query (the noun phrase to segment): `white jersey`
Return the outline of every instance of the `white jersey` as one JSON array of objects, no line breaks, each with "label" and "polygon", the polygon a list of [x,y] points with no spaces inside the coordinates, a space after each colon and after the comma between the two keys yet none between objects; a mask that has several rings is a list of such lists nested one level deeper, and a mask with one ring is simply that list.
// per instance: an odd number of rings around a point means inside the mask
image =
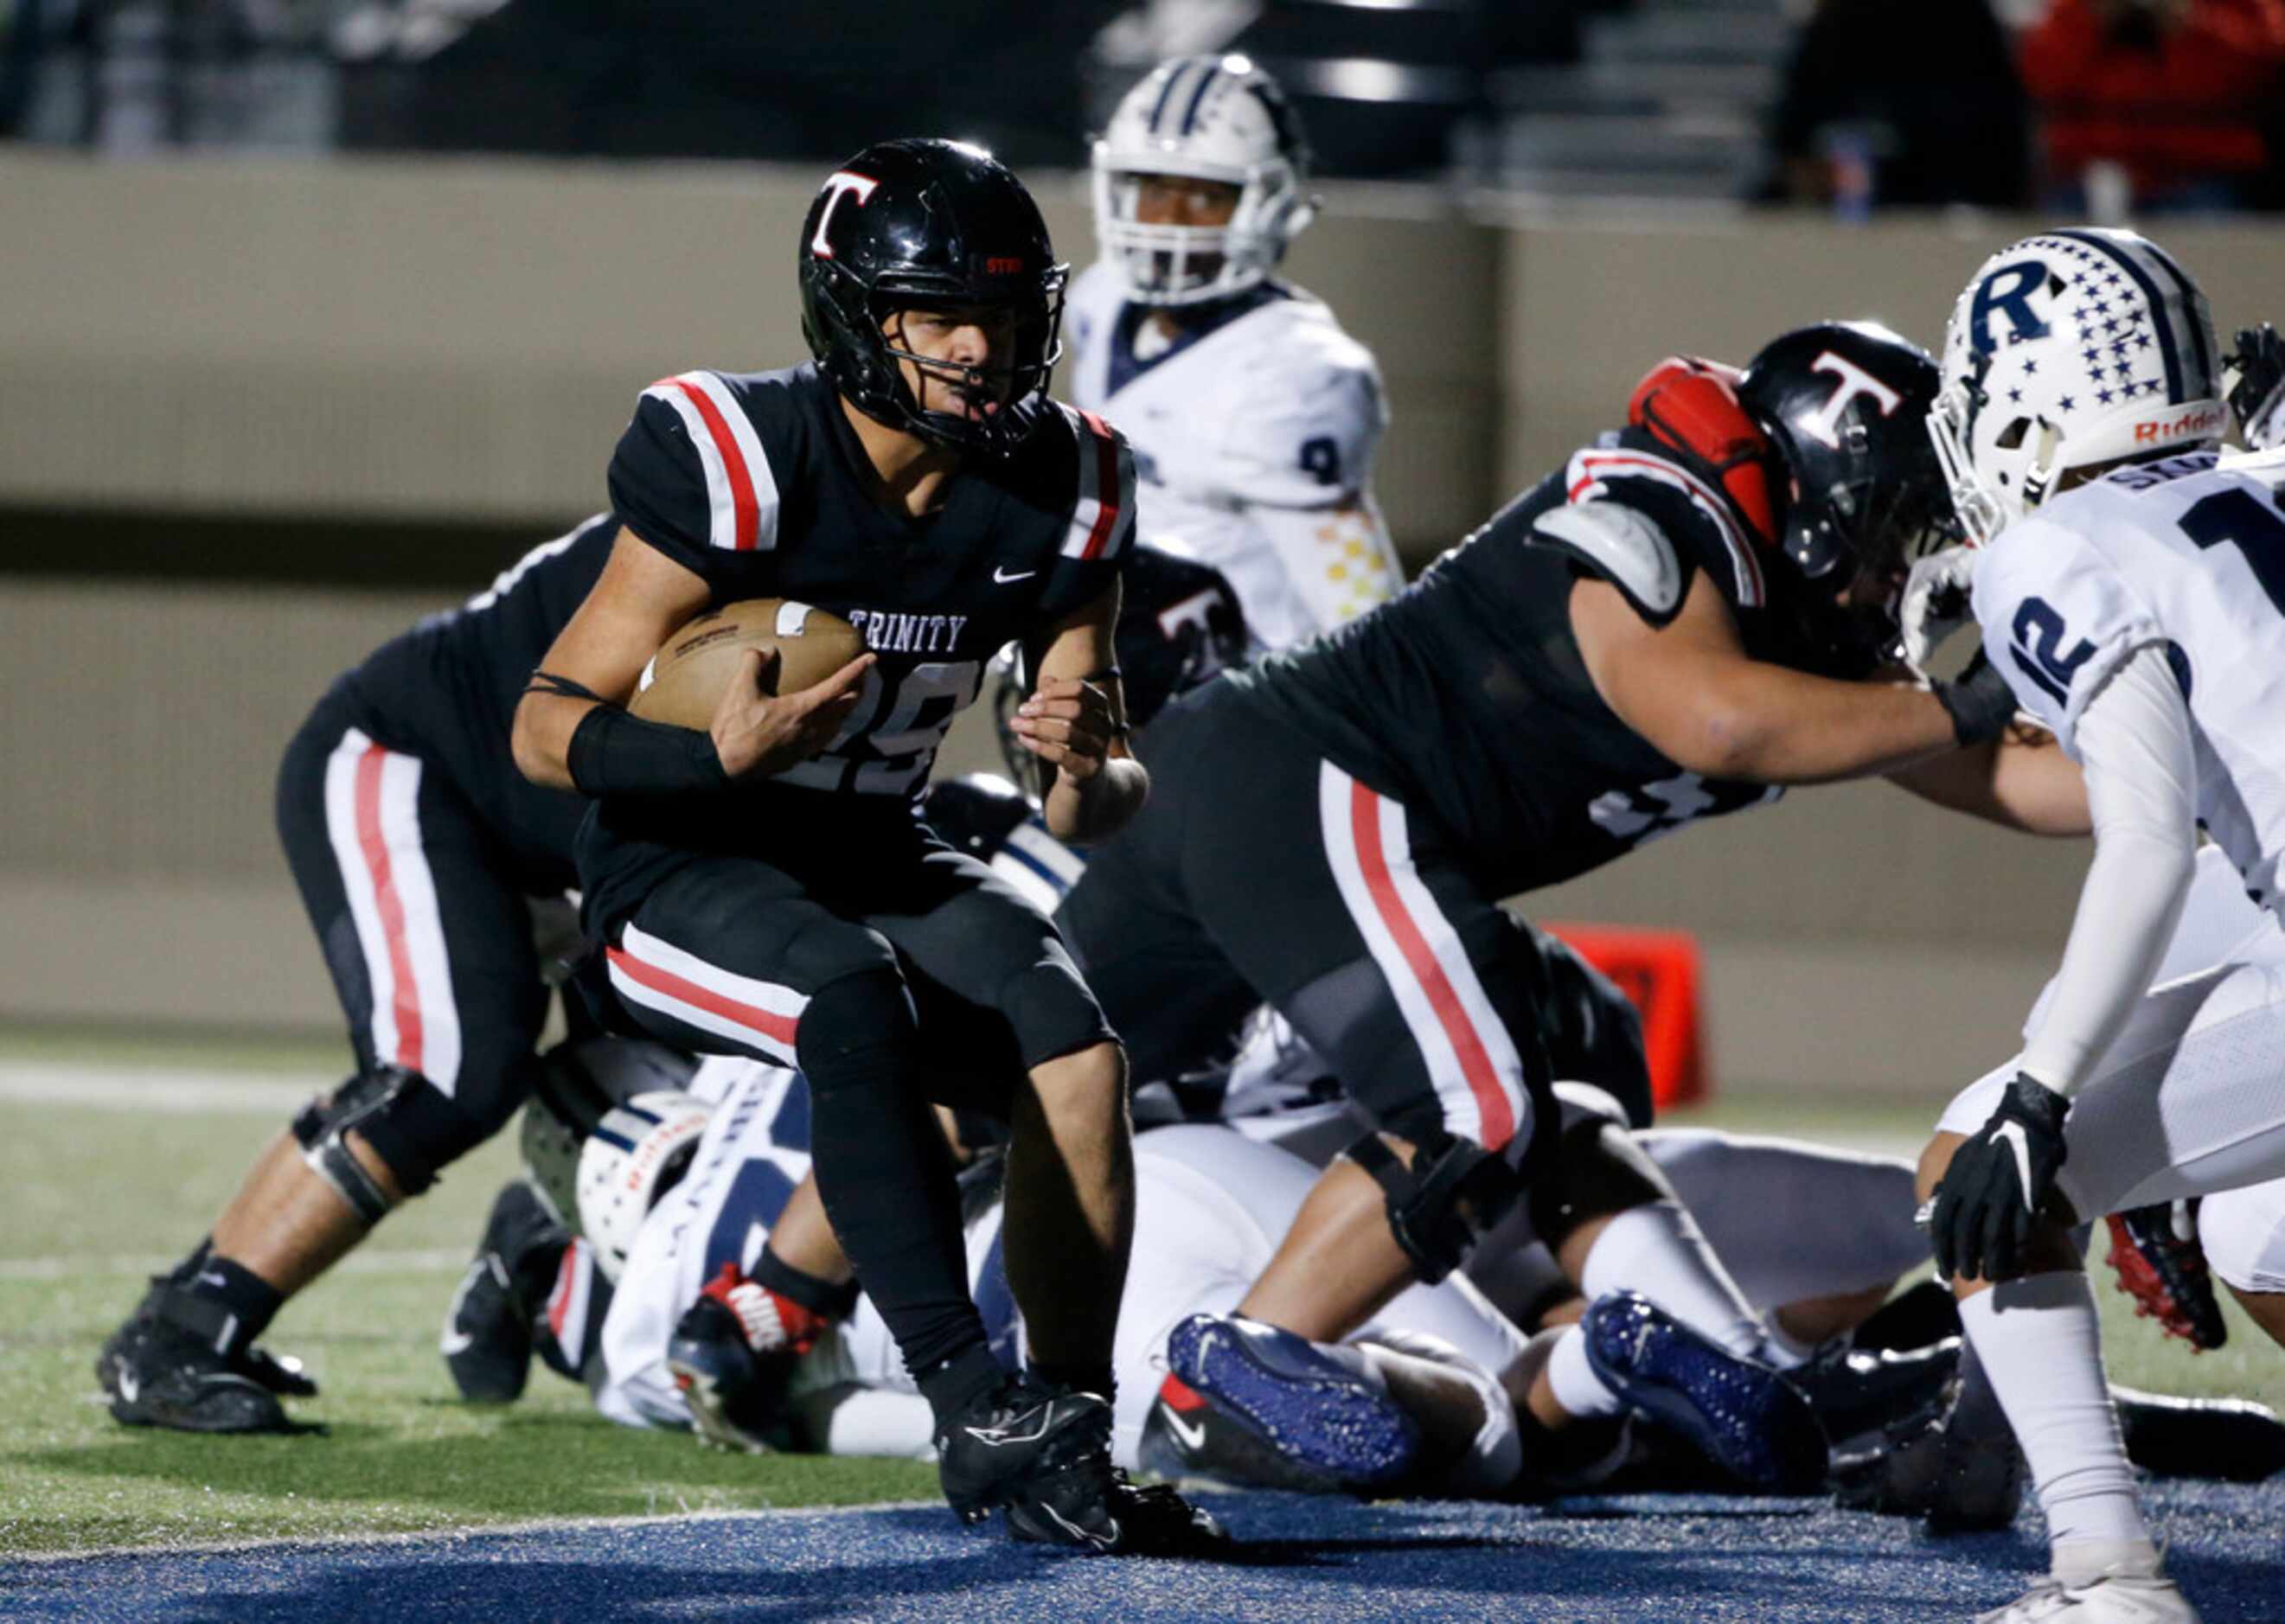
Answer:
[{"label": "white jersey", "polygon": [[687,1425],[689,1413],[664,1364],[667,1345],[677,1322],[726,1261],[750,1272],[781,1209],[809,1170],[807,1090],[795,1071],[723,1058],[703,1064],[691,1089],[716,1104],[685,1177],[659,1201],[639,1231],[604,1321],[601,1341],[605,1370],[594,1400],[606,1416],[630,1424]]},{"label": "white jersey", "polygon": [[2279,861],[2285,853],[2285,511],[2276,488],[2285,481],[2285,451],[2227,459],[2209,451],[2129,468],[2059,497],[2006,529],[1979,554],[1973,598],[1986,650],[2021,702],[2077,759],[2076,729],[2089,701],[2134,650],[2163,647],[2184,692],[2195,733],[2196,816],[2258,899],[2279,908]]},{"label": "white jersey", "polygon": [[1402,571],[1370,493],[1372,465],[1387,416],[1372,354],[1342,331],[1328,306],[1303,292],[1272,282],[1216,308],[1221,319],[1154,354],[1147,307],[1128,304],[1118,268],[1098,261],[1073,284],[1066,306],[1071,400],[1119,427],[1136,455],[1140,534],[1148,538],[1171,535],[1229,579],[1255,637],[1271,649],[1292,646],[1364,612],[1402,589]]}]

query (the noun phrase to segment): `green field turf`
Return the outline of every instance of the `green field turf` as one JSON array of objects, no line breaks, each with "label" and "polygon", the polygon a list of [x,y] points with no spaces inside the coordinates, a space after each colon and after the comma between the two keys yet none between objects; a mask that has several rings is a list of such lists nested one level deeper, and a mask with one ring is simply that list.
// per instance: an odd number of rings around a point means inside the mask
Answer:
[{"label": "green field turf", "polygon": [[[201,1235],[256,1149],[292,1108],[287,1078],[325,1078],[336,1065],[331,1050],[0,1034],[0,1556],[298,1535],[411,1532],[534,1519],[932,1498],[933,1469],[910,1462],[734,1456],[701,1450],[687,1436],[620,1429],[593,1416],[583,1392],[537,1369],[530,1393],[511,1409],[477,1410],[458,1403],[435,1345],[441,1315],[496,1188],[514,1170],[511,1134],[453,1169],[433,1194],[391,1219],[362,1253],[288,1307],[266,1341],[303,1357],[326,1392],[294,1412],[329,1429],[322,1437],[220,1439],[124,1430],[109,1421],[90,1374],[95,1348],[140,1294],[144,1276]],[[2230,1347],[2195,1358],[2131,1314],[2106,1285],[2107,1330],[2116,1379],[2167,1392],[2247,1394],[2285,1406],[2281,1355],[2234,1313]],[[25,1098],[24,1079],[47,1066],[108,1067],[131,1100],[136,1080],[182,1070],[246,1079],[253,1097],[193,1111],[97,1107]],[[1912,1142],[1934,1113],[1920,1107],[1872,1108],[1740,1096],[1684,1119],[1896,1148]]]}]

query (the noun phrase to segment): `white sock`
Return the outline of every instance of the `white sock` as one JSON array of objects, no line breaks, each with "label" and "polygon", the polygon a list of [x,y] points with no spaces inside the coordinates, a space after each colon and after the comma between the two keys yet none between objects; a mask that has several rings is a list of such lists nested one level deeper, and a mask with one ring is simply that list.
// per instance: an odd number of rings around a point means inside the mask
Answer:
[{"label": "white sock", "polygon": [[1675,1318],[1739,1357],[1768,1358],[1764,1330],[1685,1209],[1673,1201],[1661,1200],[1627,1210],[1610,1220],[1590,1250],[1582,1270],[1581,1287],[1590,1302],[1621,1288],[1638,1291]]},{"label": "white sock", "polygon": [[2074,1541],[2054,1546],[2050,1570],[2054,1577],[2071,1588],[2085,1588],[2107,1574],[2152,1579],[2160,1573],[2160,1555],[2154,1542],[2147,1539],[2123,1541],[2095,1540]]},{"label": "white sock", "polygon": [[2069,1542],[2149,1541],[2150,1532],[2141,1514],[2115,1408],[2105,1382],[2095,1303],[2085,1275],[2075,1270],[2036,1275],[2002,1283],[1960,1302],[1962,1324],[2025,1454],[2057,1556]]},{"label": "white sock", "polygon": [[1620,1415],[1625,1407],[1595,1373],[1587,1357],[1583,1331],[1575,1325],[1564,1329],[1552,1346],[1546,1369],[1553,1397],[1568,1414],[1582,1419]]}]

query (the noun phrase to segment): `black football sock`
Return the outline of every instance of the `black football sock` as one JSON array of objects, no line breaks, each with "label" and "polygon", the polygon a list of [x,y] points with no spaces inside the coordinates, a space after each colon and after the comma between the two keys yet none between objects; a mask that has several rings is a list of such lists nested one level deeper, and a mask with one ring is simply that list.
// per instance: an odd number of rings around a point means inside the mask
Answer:
[{"label": "black football sock", "polygon": [[271,1322],[284,1301],[281,1292],[234,1260],[208,1254],[195,1273],[181,1282],[172,1282],[159,1293],[158,1316],[228,1358],[241,1353]]},{"label": "black football sock", "polygon": [[844,1319],[853,1309],[860,1291],[854,1280],[836,1285],[785,1262],[766,1246],[750,1278],[789,1300],[831,1322]]},{"label": "black football sock", "polygon": [[948,1147],[923,1093],[927,1066],[909,997],[893,971],[866,971],[828,984],[813,995],[798,1028],[797,1059],[812,1087],[812,1159],[825,1210],[865,1291],[872,1298],[940,1422],[1000,1377],[970,1291],[956,1178]]},{"label": "black football sock", "polygon": [[1116,1385],[1111,1364],[1057,1365],[1034,1361],[1030,1368],[1038,1378],[1053,1385],[1072,1391],[1095,1393],[1111,1402],[1115,1402]]}]

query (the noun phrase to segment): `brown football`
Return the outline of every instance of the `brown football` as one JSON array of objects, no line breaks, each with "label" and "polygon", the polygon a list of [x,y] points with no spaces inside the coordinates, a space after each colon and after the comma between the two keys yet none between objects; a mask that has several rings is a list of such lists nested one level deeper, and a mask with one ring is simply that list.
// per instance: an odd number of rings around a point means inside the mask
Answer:
[{"label": "brown football", "polygon": [[722,694],[747,649],[776,650],[780,658],[773,671],[765,665],[762,690],[773,694],[795,692],[818,683],[864,652],[863,639],[852,625],[835,615],[806,604],[772,598],[734,601],[699,616],[669,638],[644,671],[627,709],[640,718],[699,729],[709,727]]}]

